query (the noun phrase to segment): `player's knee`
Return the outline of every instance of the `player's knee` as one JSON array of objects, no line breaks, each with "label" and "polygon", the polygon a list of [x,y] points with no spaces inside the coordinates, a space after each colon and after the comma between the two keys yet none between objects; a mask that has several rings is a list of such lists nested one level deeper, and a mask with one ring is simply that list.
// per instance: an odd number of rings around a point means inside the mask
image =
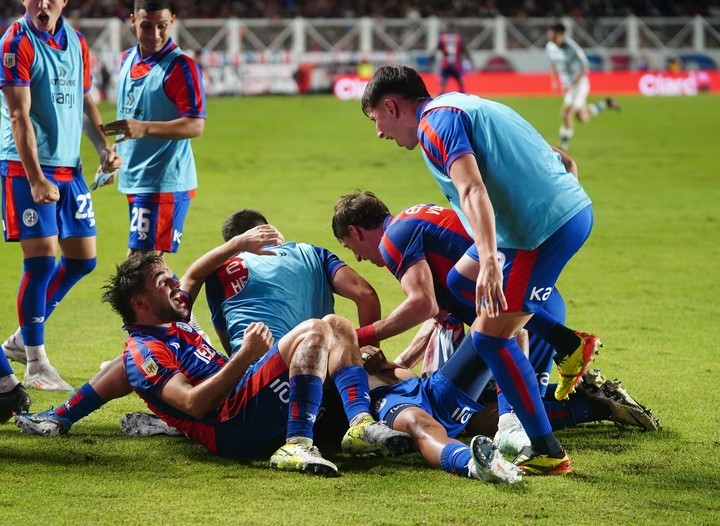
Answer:
[{"label": "player's knee", "polygon": [[328,324],[333,334],[337,337],[345,337],[350,338],[354,334],[355,330],[351,322],[346,318],[335,314],[325,315],[322,321]]},{"label": "player's knee", "polygon": [[475,302],[475,281],[472,280],[461,274],[457,269],[453,267],[448,274],[447,279],[447,284],[452,293],[459,299],[468,305],[474,306]]},{"label": "player's knee", "polygon": [[309,319],[301,324],[302,334],[302,340],[311,341],[314,345],[321,346],[327,349],[327,343],[331,336],[332,330],[329,324],[323,320],[319,319]]},{"label": "player's knee", "polygon": [[426,412],[418,407],[409,407],[401,412],[395,419],[393,423],[393,429],[407,433],[411,435],[415,441],[421,441],[423,438],[437,434],[439,424]]},{"label": "player's knee", "polygon": [[71,259],[62,257],[61,260],[62,265],[64,266],[69,274],[73,274],[80,277],[90,274],[97,266],[97,258],[77,259]]}]

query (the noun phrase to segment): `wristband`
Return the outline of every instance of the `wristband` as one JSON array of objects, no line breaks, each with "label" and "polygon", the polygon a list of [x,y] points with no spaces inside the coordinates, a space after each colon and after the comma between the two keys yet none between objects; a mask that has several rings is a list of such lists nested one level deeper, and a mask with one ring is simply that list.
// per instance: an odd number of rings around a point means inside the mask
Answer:
[{"label": "wristband", "polygon": [[375,329],[373,324],[369,324],[356,330],[357,335],[358,339],[359,347],[362,347],[366,345],[375,345],[377,342],[377,338]]}]

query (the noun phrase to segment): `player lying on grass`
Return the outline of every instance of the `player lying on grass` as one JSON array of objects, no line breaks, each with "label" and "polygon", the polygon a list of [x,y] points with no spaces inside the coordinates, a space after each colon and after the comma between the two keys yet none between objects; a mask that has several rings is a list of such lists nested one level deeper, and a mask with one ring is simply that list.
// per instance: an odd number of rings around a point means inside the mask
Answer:
[{"label": "player lying on grass", "polygon": [[[359,329],[360,344],[393,336],[438,315],[442,318],[448,313],[455,319],[455,325],[471,324],[475,318],[474,300],[457,298],[448,288],[448,277],[453,266],[473,244],[473,239],[468,235],[455,211],[437,206],[422,204],[413,206],[394,216],[390,214],[388,207],[371,192],[355,192],[340,198],[336,204],[332,223],[334,232],[340,243],[352,250],[358,261],[368,260],[391,271],[399,281],[407,297],[404,301],[384,318]],[[536,373],[541,396],[545,396],[553,359],[559,363],[585,344],[597,345],[596,337],[582,333],[574,333],[564,326],[565,304],[558,291],[553,289],[541,311],[535,314],[525,326],[531,331],[530,361]],[[606,392],[615,409],[620,402],[628,409],[616,416],[623,424],[636,425],[645,429],[657,429],[657,424],[646,409],[635,402],[614,383],[607,383],[596,375],[588,375],[593,387],[585,384],[583,392]],[[554,406],[551,414],[563,415],[576,414],[574,418],[563,418],[561,423],[552,422],[554,429],[565,427],[569,422],[577,423],[613,417],[606,406],[600,405],[594,413],[586,400],[580,398],[567,403],[564,412]],[[496,438],[502,445],[514,437],[521,437],[522,445],[530,442],[504,396],[501,392],[497,397],[500,416],[500,433]],[[450,355],[446,352],[433,355],[440,365]],[[400,364],[409,359],[404,353],[400,358]],[[452,350],[459,342],[459,340],[447,350]]]},{"label": "player lying on grass", "polygon": [[[220,338],[233,353],[232,361],[243,348],[248,329],[254,325],[245,323],[253,316],[260,320],[263,312],[271,329],[277,327],[277,334],[282,334],[283,326],[297,322],[287,316],[302,316],[309,307],[302,307],[300,303],[313,303],[324,296],[318,289],[330,288],[332,278],[337,277],[340,270],[336,264],[334,272],[328,273],[326,268],[313,262],[317,252],[313,249],[308,252],[300,244],[288,243],[272,248],[273,252],[284,257],[265,256],[260,258],[246,252],[237,253],[237,238],[233,238],[220,249],[226,251],[212,278],[205,283],[216,325],[226,328],[227,335]],[[352,365],[334,363],[334,355],[330,355],[331,376],[341,395],[346,415],[351,426],[343,439],[343,448],[353,450],[353,443],[364,435],[353,431],[357,427],[347,406],[350,397],[365,410],[369,407],[370,399],[366,392],[367,378],[364,371],[353,328],[347,321],[333,315],[323,318],[329,321],[336,338],[344,338],[343,347],[349,351],[341,356],[351,359]],[[503,460],[489,439],[482,437],[474,440],[474,458],[471,462],[470,448],[453,440],[442,430],[443,440],[454,443],[453,450],[462,449],[465,454],[457,455],[443,465],[448,471],[468,474],[484,480],[512,482],[519,479],[519,470]],[[59,409],[35,415],[20,415],[17,420],[24,432],[52,435],[66,433],[72,424],[87,414],[87,409],[96,405],[80,396],[75,396]],[[104,402],[128,392],[127,386],[113,381],[123,373],[117,360],[103,370],[79,391],[86,389]],[[195,263],[183,278],[183,282],[198,286],[206,271],[195,272],[207,264],[207,258],[204,263]],[[225,222],[233,228],[223,229],[225,238],[257,223],[241,221],[242,217],[235,217],[236,221]],[[273,294],[273,289],[281,286],[305,290],[306,294]],[[420,452],[431,451],[425,458],[435,467],[440,465],[439,452],[433,452],[426,445]],[[414,437],[418,443],[424,444],[425,424],[418,422]],[[365,426],[368,430],[381,427],[376,422]],[[174,426],[174,421],[159,414],[166,423]],[[314,291],[303,289],[303,283],[312,285]],[[284,317],[271,316],[272,311],[284,313]],[[363,452],[372,448],[361,443]],[[354,385],[348,383],[348,378],[355,378]],[[219,304],[215,303],[216,294],[220,294]],[[300,274],[296,271],[304,266],[306,270]],[[332,307],[332,301],[325,303],[327,309]],[[385,450],[393,444],[388,440]],[[302,258],[306,258],[304,264],[299,263]],[[327,256],[326,260],[338,259]],[[187,429],[179,428],[187,434]]]},{"label": "player lying on grass", "polygon": [[[599,421],[610,421],[620,427],[636,427],[648,431],[659,430],[658,420],[653,417],[652,411],[639,403],[623,388],[619,380],[605,380],[599,368],[586,372],[576,391],[565,400],[557,400],[554,395],[554,385],[549,383],[543,391],[543,404],[554,431],[584,423]],[[399,357],[409,367],[413,367],[426,357],[423,376],[427,376],[453,356],[459,348],[470,346],[462,325],[449,325],[450,317],[442,322],[428,320],[420,329],[407,348]],[[503,413],[498,422],[496,398],[497,390],[492,378],[481,392],[480,401],[486,408],[471,417],[465,432],[469,434],[495,435],[494,441],[503,454],[514,456],[529,444],[529,438],[516,416],[511,410]],[[529,355],[531,363],[539,371],[543,362],[549,360],[536,350],[547,344],[538,338],[532,336],[519,344]],[[559,308],[565,309],[559,293],[555,300],[547,302],[545,306],[551,313],[560,316]],[[433,361],[432,355],[444,357]],[[542,378],[538,372],[539,383]]]},{"label": "player lying on grass", "polygon": [[[335,316],[305,321],[286,334],[275,344],[267,326],[256,322],[246,328],[242,345],[229,360],[209,347],[197,333],[181,321],[189,317],[189,299],[194,298],[201,285],[183,277],[182,283],[173,277],[161,257],[155,254],[136,254],[121,265],[106,287],[104,298],[122,317],[129,335],[120,365],[116,360],[97,376],[119,382],[114,387],[116,394],[126,394],[132,388],[161,419],[203,445],[211,452],[230,457],[255,457],[267,455],[277,448],[270,461],[275,468],[336,476],[336,466],[324,459],[312,444],[314,423],[321,400],[323,381],[328,370],[343,396],[346,413],[351,425],[343,442],[344,448],[351,452],[381,451],[387,454],[403,453],[411,446],[407,435],[393,431],[370,417],[367,381],[359,356],[349,353],[355,341],[354,330],[348,321]],[[256,248],[278,241],[276,231],[270,227],[261,227],[250,233]],[[219,255],[216,250],[195,263],[201,265]],[[228,257],[224,252],[214,267]]]}]

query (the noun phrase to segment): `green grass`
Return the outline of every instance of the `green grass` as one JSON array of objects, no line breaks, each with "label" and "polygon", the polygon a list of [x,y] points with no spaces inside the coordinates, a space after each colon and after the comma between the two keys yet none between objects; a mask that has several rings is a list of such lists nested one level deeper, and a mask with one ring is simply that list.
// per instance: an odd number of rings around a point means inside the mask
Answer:
[{"label": "green grass", "polygon": [[[75,426],[68,437],[46,440],[21,435],[13,425],[0,426],[0,524],[154,523],[309,524],[711,524],[720,521],[719,407],[717,305],[720,294],[720,188],[717,143],[720,132],[720,105],[714,96],[692,98],[623,98],[623,112],[603,114],[598,120],[577,128],[571,152],[580,165],[580,178],[594,202],[596,219],[593,235],[563,274],[559,286],[568,302],[568,325],[598,332],[606,345],[597,362],[609,377],[620,377],[629,391],[661,417],[663,430],[653,434],[620,430],[608,424],[588,425],[557,433],[573,457],[575,471],[566,477],[528,479],[515,487],[489,486],[427,469],[417,454],[390,460],[337,458],[343,477],[327,480],[272,472],[260,462],[245,464],[217,458],[181,438],[130,439],[122,436],[116,423],[124,412],[144,408],[135,396],[113,402]],[[241,207],[258,208],[289,238],[324,245],[352,264],[378,289],[386,313],[404,297],[389,271],[358,263],[334,241],[329,225],[334,200],[354,188],[373,190],[395,211],[420,202],[444,202],[417,151],[409,153],[377,138],[355,102],[339,102],[327,97],[211,99],[206,133],[194,143],[201,185],[190,211],[180,253],[167,258],[179,273],[197,256],[220,241],[219,225],[229,212]],[[120,320],[99,300],[100,286],[124,255],[127,235],[127,206],[124,197],[108,187],[93,193],[99,231],[97,269],[73,290],[49,321],[46,338],[50,358],[66,380],[78,387],[96,372],[99,363],[120,353],[124,340]],[[0,337],[16,329],[15,296],[21,272],[20,251],[15,243],[0,246],[0,285],[6,293],[0,303]],[[506,99],[552,142],[557,139],[558,98]],[[65,394],[32,391],[34,411],[64,402]],[[403,334],[385,344],[386,355],[395,356],[411,337]],[[210,326],[207,308],[201,301],[197,310],[202,325]],[[92,173],[96,162],[85,144],[86,173]],[[350,304],[338,300],[338,312],[354,317]],[[107,118],[114,108],[102,107]]]}]

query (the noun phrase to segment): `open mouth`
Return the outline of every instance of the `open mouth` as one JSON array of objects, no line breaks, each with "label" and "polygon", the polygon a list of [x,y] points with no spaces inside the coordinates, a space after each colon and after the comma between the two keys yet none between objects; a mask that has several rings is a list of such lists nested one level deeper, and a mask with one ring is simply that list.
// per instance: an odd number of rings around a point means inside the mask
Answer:
[{"label": "open mouth", "polygon": [[39,21],[41,25],[45,26],[49,24],[50,17],[46,14],[42,13],[38,15],[38,21]]}]

